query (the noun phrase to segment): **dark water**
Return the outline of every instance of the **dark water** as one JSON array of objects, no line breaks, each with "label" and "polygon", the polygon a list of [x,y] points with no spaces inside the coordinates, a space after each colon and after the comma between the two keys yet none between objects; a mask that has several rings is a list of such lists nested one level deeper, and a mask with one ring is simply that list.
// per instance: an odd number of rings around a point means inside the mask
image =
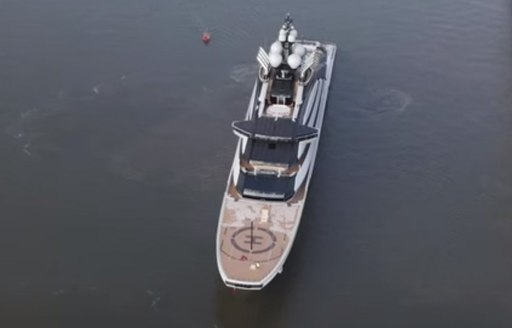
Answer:
[{"label": "dark water", "polygon": [[[275,1],[129,0],[91,1],[65,0],[0,0],[0,327],[508,327],[512,326],[512,6],[508,0]],[[283,273],[260,293],[231,293],[218,279],[214,246],[218,212],[235,144],[229,122],[244,115],[254,76],[256,47],[272,42],[285,12],[291,10],[300,33],[339,44],[339,49],[317,165],[299,235]],[[199,36],[205,27],[213,32],[212,44],[204,47]]]}]

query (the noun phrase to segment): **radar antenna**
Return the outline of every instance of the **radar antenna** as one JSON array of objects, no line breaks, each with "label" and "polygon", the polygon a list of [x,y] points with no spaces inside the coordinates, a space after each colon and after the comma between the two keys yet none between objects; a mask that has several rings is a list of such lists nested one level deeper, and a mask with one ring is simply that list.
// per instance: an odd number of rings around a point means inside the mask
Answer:
[{"label": "radar antenna", "polygon": [[283,25],[283,29],[287,30],[291,29],[293,21],[293,20],[290,13],[287,13],[285,17],[284,23]]}]

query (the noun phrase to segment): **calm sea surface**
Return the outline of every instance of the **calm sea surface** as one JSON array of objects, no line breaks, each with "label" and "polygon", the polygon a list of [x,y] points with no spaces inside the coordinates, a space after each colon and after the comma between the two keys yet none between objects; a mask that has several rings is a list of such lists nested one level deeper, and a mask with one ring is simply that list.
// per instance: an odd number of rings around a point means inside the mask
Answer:
[{"label": "calm sea surface", "polygon": [[[508,0],[363,0],[359,1],[183,0],[0,0],[0,327],[213,327],[512,327],[512,3]],[[286,12],[290,11],[302,36],[337,43],[338,52],[316,168],[297,241],[282,273],[263,292],[231,292],[218,278],[215,256],[215,234],[220,205],[236,141],[229,124],[245,114],[255,75],[257,46],[271,44]],[[205,47],[199,39],[204,29],[212,31],[212,43]]]}]

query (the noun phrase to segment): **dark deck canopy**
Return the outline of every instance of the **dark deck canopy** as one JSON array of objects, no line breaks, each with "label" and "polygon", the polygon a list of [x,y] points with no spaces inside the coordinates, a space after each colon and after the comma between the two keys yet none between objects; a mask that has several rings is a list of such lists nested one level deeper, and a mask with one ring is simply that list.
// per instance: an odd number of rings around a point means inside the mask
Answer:
[{"label": "dark deck canopy", "polygon": [[273,141],[281,141],[296,142],[311,139],[318,136],[318,130],[314,128],[303,125],[289,119],[265,117],[262,117],[251,120],[243,121],[237,121],[232,124],[234,130],[250,138]]},{"label": "dark deck canopy", "polygon": [[293,196],[294,190],[294,177],[278,177],[274,175],[268,175],[264,174],[254,175],[247,173],[241,173],[239,179],[237,188],[245,197],[258,198],[277,200],[286,200]]},{"label": "dark deck canopy", "polygon": [[271,91],[270,92],[273,97],[283,96],[286,98],[291,98],[293,97],[294,85],[294,80],[291,78],[287,79],[274,79],[272,85]]},{"label": "dark deck canopy", "polygon": [[270,103],[283,103],[289,105],[293,104],[294,92],[296,78],[294,73],[288,65],[283,63],[280,68],[272,69],[272,81],[270,89]]},{"label": "dark deck canopy", "polygon": [[284,164],[289,166],[298,161],[298,142],[277,142],[255,139],[249,139],[245,151],[242,155],[247,161],[255,161],[269,163]]}]

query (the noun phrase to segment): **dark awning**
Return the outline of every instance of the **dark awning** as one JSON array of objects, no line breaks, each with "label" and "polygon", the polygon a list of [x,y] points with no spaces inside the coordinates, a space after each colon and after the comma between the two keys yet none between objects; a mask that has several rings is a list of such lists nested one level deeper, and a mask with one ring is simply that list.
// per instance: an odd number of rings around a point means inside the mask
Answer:
[{"label": "dark awning", "polygon": [[301,125],[290,119],[264,117],[260,117],[253,120],[239,121],[235,121],[232,125],[234,130],[251,138],[276,141],[286,141],[295,142],[314,138],[318,136],[318,130],[304,125]]}]

